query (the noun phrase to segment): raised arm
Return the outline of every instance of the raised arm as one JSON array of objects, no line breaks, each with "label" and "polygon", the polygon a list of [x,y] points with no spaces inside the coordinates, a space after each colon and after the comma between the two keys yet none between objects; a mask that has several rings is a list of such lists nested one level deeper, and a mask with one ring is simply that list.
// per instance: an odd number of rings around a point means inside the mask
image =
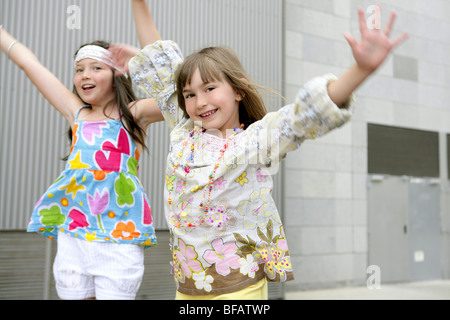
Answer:
[{"label": "raised arm", "polygon": [[0,28],[0,43],[1,49],[18,67],[22,69],[31,81],[51,105],[57,109],[66,119],[72,126],[77,108],[82,105],[82,101],[62,84],[50,71],[43,66],[31,50],[11,36],[4,28]]},{"label": "raised arm", "polygon": [[[149,9],[146,0],[132,0],[132,9],[135,21],[136,30],[141,48],[153,43],[161,39],[160,35],[155,25]],[[134,104],[135,110],[135,116],[138,120],[141,127],[145,129],[150,123],[156,122],[164,120],[161,112],[155,100],[153,99],[141,99]],[[110,49],[118,63],[123,66],[123,70],[128,70],[128,62],[138,51],[134,48],[129,46],[119,45],[113,45]]]},{"label": "raised arm", "polygon": [[330,82],[328,86],[328,92],[330,97],[335,104],[339,106],[343,105],[347,100],[353,91],[366,79],[381,65],[395,46],[402,42],[408,37],[406,32],[394,40],[389,39],[391,29],[396,16],[393,12],[383,32],[375,29],[370,31],[367,27],[363,9],[358,9],[361,37],[361,41],[358,43],[351,34],[345,34],[345,37],[351,47],[356,63],[345,73],[341,77],[335,81]]},{"label": "raised arm", "polygon": [[151,14],[148,6],[145,0],[132,0],[132,9],[134,17],[136,30],[141,48],[145,47],[146,45],[151,44],[162,39],[155,25]]},{"label": "raised arm", "polygon": [[[162,39],[155,25],[146,0],[132,0],[132,10],[135,22],[135,26],[141,48],[142,48],[157,41]],[[117,65],[125,72],[129,71],[128,62],[138,53],[139,49],[130,45],[120,44],[112,44],[108,50],[112,53]]]}]

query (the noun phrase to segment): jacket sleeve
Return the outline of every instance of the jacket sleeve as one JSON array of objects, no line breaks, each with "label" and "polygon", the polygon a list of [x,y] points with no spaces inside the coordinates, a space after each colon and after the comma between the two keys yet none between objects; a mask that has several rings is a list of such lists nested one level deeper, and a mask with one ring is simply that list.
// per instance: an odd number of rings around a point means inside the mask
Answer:
[{"label": "jacket sleeve", "polygon": [[163,115],[171,131],[176,126],[179,120],[183,118],[183,112],[178,106],[175,81],[175,73],[177,69],[182,63],[184,58],[177,44],[172,41],[158,41],[148,45],[138,52],[136,56],[129,61],[129,68],[132,80],[148,97],[156,100]]},{"label": "jacket sleeve", "polygon": [[277,172],[279,163],[283,160],[288,152],[296,149],[307,139],[314,139],[324,135],[332,130],[341,126],[350,120],[353,108],[354,95],[353,94],[342,108],[338,107],[331,99],[328,94],[327,86],[329,82],[338,78],[330,73],[320,77],[314,78],[306,83],[299,91],[293,104],[287,105],[275,112],[268,113],[263,119],[252,124],[246,131],[247,136],[249,140],[248,145],[258,146],[249,151],[251,161],[256,162],[268,171],[267,173],[272,174]]}]

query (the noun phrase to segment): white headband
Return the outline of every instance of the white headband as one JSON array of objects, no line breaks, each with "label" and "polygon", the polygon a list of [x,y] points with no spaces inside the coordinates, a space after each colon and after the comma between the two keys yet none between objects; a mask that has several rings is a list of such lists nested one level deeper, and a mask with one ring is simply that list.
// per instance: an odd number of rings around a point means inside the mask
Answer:
[{"label": "white headband", "polygon": [[102,62],[115,69],[126,76],[127,76],[114,62],[113,57],[111,52],[107,50],[100,46],[94,45],[86,45],[79,49],[74,60],[75,66],[78,61],[89,58]]}]

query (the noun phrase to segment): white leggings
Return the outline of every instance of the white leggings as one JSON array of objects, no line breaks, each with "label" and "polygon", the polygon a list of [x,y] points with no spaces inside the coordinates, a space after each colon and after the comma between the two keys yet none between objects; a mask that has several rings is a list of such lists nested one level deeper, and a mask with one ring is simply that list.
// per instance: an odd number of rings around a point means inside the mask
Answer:
[{"label": "white leggings", "polygon": [[113,300],[113,299],[128,300],[134,299],[140,286],[144,271],[144,265],[143,246],[127,244],[122,244],[99,242],[91,242],[75,238],[62,232],[58,232],[57,253],[53,267],[53,271],[56,283],[56,288],[59,298],[66,300],[79,300],[91,298]]}]

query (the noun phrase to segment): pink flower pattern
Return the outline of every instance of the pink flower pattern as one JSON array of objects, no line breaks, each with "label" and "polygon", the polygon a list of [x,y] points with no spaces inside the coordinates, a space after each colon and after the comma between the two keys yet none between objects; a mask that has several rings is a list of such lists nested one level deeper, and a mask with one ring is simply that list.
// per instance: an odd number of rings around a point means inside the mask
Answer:
[{"label": "pink flower pattern", "polygon": [[240,268],[239,257],[236,253],[237,247],[234,242],[228,242],[224,244],[221,238],[215,239],[212,243],[213,250],[208,250],[205,252],[203,257],[208,263],[213,264],[215,263],[217,273],[224,276],[228,275],[230,272],[230,268],[235,269]]},{"label": "pink flower pattern", "polygon": [[218,178],[218,179],[214,181],[214,189],[217,190],[223,190],[225,187],[225,185],[227,181],[222,177]]},{"label": "pink flower pattern", "polygon": [[173,261],[175,265],[179,264],[182,270],[184,275],[189,278],[192,277],[192,271],[197,272],[204,271],[199,261],[196,260],[197,256],[193,246],[186,245],[180,238],[178,245],[178,250],[175,250],[175,256],[177,261]]},{"label": "pink flower pattern", "polygon": [[256,171],[257,181],[260,182],[265,182],[266,180],[266,176],[268,176],[264,173],[263,172],[261,168],[260,168]]}]

